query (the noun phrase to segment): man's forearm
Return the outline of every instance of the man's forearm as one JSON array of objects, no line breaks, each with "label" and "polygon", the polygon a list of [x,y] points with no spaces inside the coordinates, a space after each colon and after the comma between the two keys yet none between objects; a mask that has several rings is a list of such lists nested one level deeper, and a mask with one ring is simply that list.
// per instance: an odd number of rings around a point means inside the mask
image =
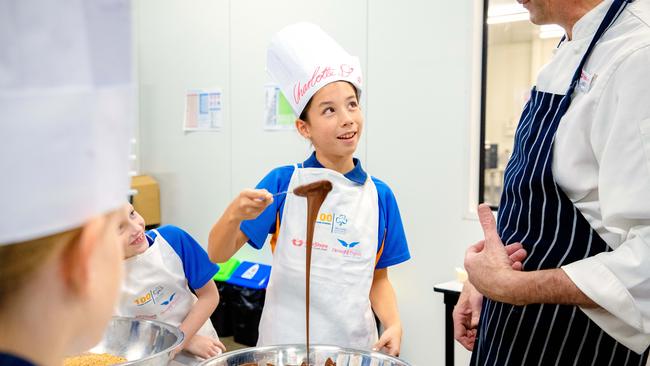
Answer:
[{"label": "man's forearm", "polygon": [[575,305],[591,309],[599,306],[589,298],[576,286],[562,269],[557,268],[555,269],[523,272],[513,271],[509,271],[508,275],[510,279],[498,284],[498,288],[489,292],[494,292],[494,300],[517,305],[538,304],[536,303],[557,304]]}]

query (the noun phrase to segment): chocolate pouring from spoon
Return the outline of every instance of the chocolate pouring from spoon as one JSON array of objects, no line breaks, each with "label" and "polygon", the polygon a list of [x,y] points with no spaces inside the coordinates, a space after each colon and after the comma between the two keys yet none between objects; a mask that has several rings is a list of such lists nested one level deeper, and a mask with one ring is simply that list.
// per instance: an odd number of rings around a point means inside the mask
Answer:
[{"label": "chocolate pouring from spoon", "polygon": [[326,180],[322,180],[303,185],[297,187],[292,191],[295,195],[307,198],[307,211],[306,266],[306,342],[307,364],[309,364],[310,347],[309,326],[310,283],[310,275],[311,259],[313,238],[316,221],[320,207],[333,187],[331,182]]}]

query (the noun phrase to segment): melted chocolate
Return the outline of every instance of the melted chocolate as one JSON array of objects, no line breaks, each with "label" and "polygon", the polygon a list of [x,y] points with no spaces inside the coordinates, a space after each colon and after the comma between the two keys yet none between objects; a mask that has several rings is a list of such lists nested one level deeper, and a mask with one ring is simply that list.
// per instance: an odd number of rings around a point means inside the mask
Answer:
[{"label": "melted chocolate", "polygon": [[[328,358],[325,363],[324,366],[336,366],[336,363],[330,358]],[[258,363],[246,363],[245,364],[241,364],[238,366],[258,366]],[[308,366],[308,364],[306,362],[302,362],[300,366]],[[266,363],[266,366],[276,366],[270,363]],[[286,365],[289,366],[293,366],[291,365]],[[298,365],[293,365],[296,366]]]},{"label": "melted chocolate", "polygon": [[[307,211],[306,266],[306,350],[307,362],[309,362],[310,346],[309,319],[310,299],[310,273],[312,249],[313,238],[315,226],[319,210],[326,197],[333,187],[331,182],[326,180],[322,180],[297,187],[292,191],[295,195],[307,198]],[[308,366],[304,361],[302,366]]]},{"label": "melted chocolate", "polygon": [[[331,182],[326,180],[323,180],[297,187],[292,191],[295,195],[307,198],[307,211],[306,266],[306,346],[307,356],[300,366],[309,366],[308,362],[309,358],[309,328],[310,286],[310,277],[311,259],[313,238],[316,221],[320,208],[326,197],[333,187]],[[336,366],[336,364],[331,358],[327,358],[324,366]],[[238,366],[258,366],[258,363],[245,363]],[[266,366],[275,366],[267,362]]]}]

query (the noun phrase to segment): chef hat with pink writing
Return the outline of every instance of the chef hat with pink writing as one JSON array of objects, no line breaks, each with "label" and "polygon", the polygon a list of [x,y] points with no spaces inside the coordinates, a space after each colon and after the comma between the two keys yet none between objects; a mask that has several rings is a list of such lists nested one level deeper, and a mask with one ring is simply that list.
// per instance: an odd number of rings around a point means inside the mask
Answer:
[{"label": "chef hat with pink writing", "polygon": [[292,107],[295,114],[299,116],[313,95],[320,89],[331,82],[340,81],[346,81],[355,86],[360,96],[362,86],[362,72],[358,57],[349,54],[331,37],[315,24],[302,22],[285,27],[273,36],[267,52],[267,70],[271,77],[279,86],[282,92]]}]

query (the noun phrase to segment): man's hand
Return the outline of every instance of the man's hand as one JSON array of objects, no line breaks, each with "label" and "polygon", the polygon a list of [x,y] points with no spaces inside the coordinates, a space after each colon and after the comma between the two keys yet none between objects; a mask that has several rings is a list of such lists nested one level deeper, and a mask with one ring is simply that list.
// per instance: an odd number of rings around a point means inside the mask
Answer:
[{"label": "man's hand", "polygon": [[[454,333],[454,338],[469,351],[473,350],[482,306],[483,296],[468,280],[464,285],[458,301],[453,311]],[[522,262],[525,258],[527,254],[520,243],[516,243],[505,246],[505,250],[510,260],[510,265],[512,269],[518,271],[522,269]],[[481,240],[472,247],[483,248],[485,245],[485,241]]]},{"label": "man's hand", "polygon": [[595,302],[584,294],[570,279],[563,269],[558,268],[521,272],[516,269],[521,269],[521,262],[526,255],[518,243],[520,249],[510,253],[515,247],[504,246],[497,233],[495,221],[489,206],[483,204],[478,207],[478,215],[486,239],[468,248],[465,257],[465,268],[470,282],[480,293],[493,300],[515,305],[538,304],[558,304],[575,305],[588,308],[594,308],[599,306]]},{"label": "man's hand", "polygon": [[454,338],[469,351],[473,350],[482,306],[483,296],[469,282],[465,282],[457,303],[453,310]]},{"label": "man's hand", "polygon": [[468,248],[465,257],[465,268],[468,273],[469,281],[479,292],[493,300],[517,304],[515,293],[510,291],[513,277],[521,270],[521,262],[526,255],[525,250],[517,243],[507,247],[503,245],[496,228],[496,222],[489,206],[481,203],[478,208],[478,215],[485,236],[484,240]]},{"label": "man's hand", "polygon": [[516,271],[520,271],[524,268],[522,263],[527,255],[526,251],[523,247],[521,243],[514,243],[505,246],[506,253],[510,259],[511,264],[511,268]]}]

